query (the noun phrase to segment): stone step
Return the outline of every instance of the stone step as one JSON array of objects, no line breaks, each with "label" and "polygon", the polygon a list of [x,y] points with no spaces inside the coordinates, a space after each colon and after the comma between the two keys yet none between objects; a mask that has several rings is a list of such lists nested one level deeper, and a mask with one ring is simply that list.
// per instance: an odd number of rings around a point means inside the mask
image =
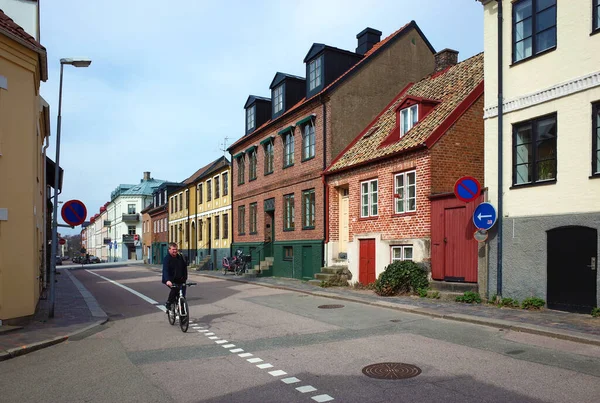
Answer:
[{"label": "stone step", "polygon": [[307,283],[313,285],[317,286],[321,286],[321,280],[311,279],[310,281],[309,279]]},{"label": "stone step", "polygon": [[345,275],[334,274],[324,273],[318,273],[314,275],[315,279],[320,280],[326,281],[338,278],[338,277],[342,279],[347,281],[347,276]]},{"label": "stone step", "polygon": [[322,267],[321,269],[321,273],[332,274],[342,274],[344,271],[344,269],[347,269],[347,266],[340,266],[338,267],[334,266],[330,266],[328,267]]},{"label": "stone step", "polygon": [[274,261],[274,257],[265,257],[265,261],[270,262],[272,264]]},{"label": "stone step", "polygon": [[455,293],[461,295],[467,291],[478,292],[478,285],[475,283],[449,282],[432,280],[430,283],[430,289],[446,293]]}]

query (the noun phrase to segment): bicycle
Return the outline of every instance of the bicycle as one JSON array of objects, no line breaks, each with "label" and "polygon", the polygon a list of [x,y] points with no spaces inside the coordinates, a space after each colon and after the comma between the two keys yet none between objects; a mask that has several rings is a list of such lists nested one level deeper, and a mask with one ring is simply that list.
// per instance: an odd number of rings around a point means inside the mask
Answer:
[{"label": "bicycle", "polygon": [[[179,293],[175,302],[176,303],[171,304],[171,309],[167,309],[166,311],[168,318],[169,323],[174,326],[176,318],[179,318],[179,324],[182,332],[187,332],[189,325],[189,309],[188,304],[183,293],[183,284],[173,284],[171,288],[175,287],[179,289]],[[198,284],[194,282],[189,282],[184,284],[187,286],[194,286]]]}]

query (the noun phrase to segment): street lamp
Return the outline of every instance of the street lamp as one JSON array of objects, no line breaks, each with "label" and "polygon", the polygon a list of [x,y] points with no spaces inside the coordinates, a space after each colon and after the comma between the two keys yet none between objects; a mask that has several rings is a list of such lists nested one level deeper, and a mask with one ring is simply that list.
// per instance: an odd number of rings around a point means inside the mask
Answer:
[{"label": "street lamp", "polygon": [[54,317],[55,295],[55,278],[56,264],[57,246],[58,242],[57,237],[58,222],[57,224],[58,202],[59,174],[60,144],[61,128],[62,87],[63,81],[63,68],[65,64],[77,67],[87,67],[91,64],[91,60],[82,58],[64,58],[60,60],[59,103],[57,121],[56,146],[55,169],[53,213],[52,220],[52,239],[51,247],[52,255],[50,261],[50,274],[49,278],[50,286],[49,300],[50,298],[49,315],[50,318]]}]

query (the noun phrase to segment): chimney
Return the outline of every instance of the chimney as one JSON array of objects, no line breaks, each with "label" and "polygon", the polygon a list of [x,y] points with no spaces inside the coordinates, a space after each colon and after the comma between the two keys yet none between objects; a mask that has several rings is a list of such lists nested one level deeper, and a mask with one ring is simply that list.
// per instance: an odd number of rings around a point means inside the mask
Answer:
[{"label": "chimney", "polygon": [[368,27],[360,32],[356,37],[358,41],[358,45],[355,52],[361,55],[365,55],[374,45],[380,41],[382,32]]},{"label": "chimney", "polygon": [[147,171],[143,173],[143,180],[146,181],[150,180],[151,179],[150,174],[150,173],[151,172]]},{"label": "chimney", "polygon": [[458,53],[460,52],[447,48],[446,48],[434,54],[435,60],[435,66],[434,73],[436,73],[446,69],[446,68],[451,67],[457,64],[458,60]]}]

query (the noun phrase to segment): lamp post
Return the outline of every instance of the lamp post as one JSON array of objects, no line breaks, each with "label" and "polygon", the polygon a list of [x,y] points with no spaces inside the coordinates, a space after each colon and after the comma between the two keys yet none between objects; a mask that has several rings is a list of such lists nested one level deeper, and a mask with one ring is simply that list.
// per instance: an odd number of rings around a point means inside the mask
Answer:
[{"label": "lamp post", "polygon": [[50,262],[50,272],[49,279],[50,285],[49,300],[50,298],[49,315],[50,318],[54,317],[55,295],[55,273],[56,269],[57,241],[57,233],[58,225],[57,221],[58,205],[59,171],[61,124],[62,91],[63,77],[63,68],[65,64],[77,67],[87,67],[91,64],[91,60],[79,58],[65,58],[60,60],[59,103],[57,121],[56,146],[55,169],[53,206],[52,225],[52,235],[51,248],[52,254]]}]

